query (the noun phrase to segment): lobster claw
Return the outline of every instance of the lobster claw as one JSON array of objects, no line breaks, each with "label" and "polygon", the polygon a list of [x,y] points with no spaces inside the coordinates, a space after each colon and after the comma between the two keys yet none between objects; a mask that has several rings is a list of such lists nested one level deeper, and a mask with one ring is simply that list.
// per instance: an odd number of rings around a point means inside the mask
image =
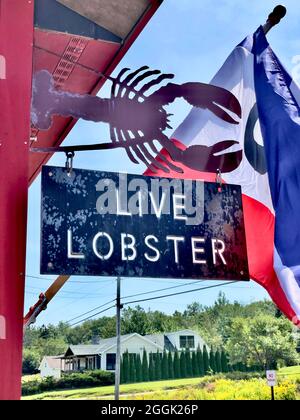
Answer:
[{"label": "lobster claw", "polygon": [[212,85],[195,82],[189,82],[181,85],[181,95],[192,106],[204,109],[208,109],[218,117],[227,122],[233,124],[239,124],[239,122],[231,115],[225,110],[227,110],[241,119],[242,113],[241,106],[237,98],[229,91],[223,88]]},{"label": "lobster claw", "polygon": [[235,145],[240,144],[236,141],[230,140],[222,141],[212,146],[196,145],[189,146],[188,148],[181,152],[180,162],[191,169],[203,172],[211,172],[215,173],[218,169],[223,173],[231,172],[238,168],[243,158],[243,151],[241,150],[229,152],[221,154],[220,153]]}]

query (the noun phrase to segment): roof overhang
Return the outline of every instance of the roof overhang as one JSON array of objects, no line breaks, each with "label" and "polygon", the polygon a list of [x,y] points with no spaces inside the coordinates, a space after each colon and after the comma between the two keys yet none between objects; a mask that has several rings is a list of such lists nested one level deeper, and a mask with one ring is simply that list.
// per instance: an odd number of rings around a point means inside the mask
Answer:
[{"label": "roof overhang", "polygon": [[[44,68],[52,74],[57,88],[77,93],[87,93],[96,95],[106,80],[99,72],[109,76],[115,68],[161,4],[163,0],[90,0],[84,2],[80,0],[35,0],[35,21],[33,73]],[[39,131],[32,127],[31,134],[31,146],[38,147],[51,147],[60,145],[76,123],[76,119],[56,116],[51,128],[46,131]],[[42,165],[46,164],[51,155],[46,154],[31,153],[29,165],[29,183],[31,184],[41,170]]]}]

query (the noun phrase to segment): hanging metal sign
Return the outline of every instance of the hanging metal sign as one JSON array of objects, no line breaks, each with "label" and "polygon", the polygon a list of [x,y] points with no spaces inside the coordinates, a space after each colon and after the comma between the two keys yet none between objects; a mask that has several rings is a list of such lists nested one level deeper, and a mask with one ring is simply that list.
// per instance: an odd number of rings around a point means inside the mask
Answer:
[{"label": "hanging metal sign", "polygon": [[219,184],[206,182],[122,174],[76,169],[71,172],[64,168],[45,166],[42,171],[42,201],[41,274],[145,277],[164,278],[245,280],[249,279],[241,194],[241,187],[234,185],[223,185],[221,189]]}]

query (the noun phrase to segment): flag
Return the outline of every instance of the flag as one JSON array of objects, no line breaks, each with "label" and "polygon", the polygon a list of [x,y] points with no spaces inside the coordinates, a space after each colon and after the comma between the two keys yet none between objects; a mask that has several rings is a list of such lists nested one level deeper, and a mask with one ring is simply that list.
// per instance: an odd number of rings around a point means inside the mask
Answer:
[{"label": "flag", "polygon": [[[262,73],[267,60],[262,60],[259,64],[255,64],[257,59],[253,45],[256,35],[248,37],[234,49],[210,83],[213,85],[222,87],[232,92],[240,102],[242,109],[242,117],[238,124],[231,124],[222,120],[208,110],[193,108],[172,136],[172,141],[183,149],[193,145],[212,146],[218,142],[230,139],[239,142],[225,152],[243,151],[243,157],[239,166],[231,172],[222,173],[223,182],[241,185],[242,189],[249,269],[251,278],[265,288],[276,305],[286,316],[296,324],[300,322],[299,281],[291,279],[291,272],[279,263],[278,255],[282,256],[281,250],[289,240],[295,241],[288,248],[295,248],[294,253],[297,254],[296,229],[291,237],[284,238],[285,224],[285,204],[280,204],[280,219],[274,218],[277,205],[273,206],[274,196],[280,201],[282,197],[281,184],[277,177],[277,165],[273,161],[279,152],[277,146],[273,146],[273,153],[266,158],[265,147],[258,114],[265,116],[263,134],[268,136],[270,143],[277,129],[281,144],[286,133],[282,126],[284,108],[279,113],[281,118],[274,127],[271,112],[273,99],[269,80],[282,86],[282,79],[272,78],[273,70],[268,68],[270,79],[259,80],[254,75],[254,68]],[[172,171],[168,176],[176,178],[180,177],[215,181],[216,173],[201,172],[179,165],[183,170],[183,175]],[[287,90],[293,98],[295,107],[296,97],[300,98],[300,91],[284,71],[285,83],[283,91]],[[289,258],[281,260],[282,264],[286,261],[294,264],[294,276],[300,275],[300,257],[297,264]],[[263,83],[269,86],[270,105],[266,105],[265,91],[261,86]],[[298,196],[289,196],[291,189],[286,189],[287,208]],[[267,167],[275,164],[269,175],[274,181],[280,194],[273,189],[273,181],[269,182]],[[290,157],[286,157],[282,167],[288,172]],[[276,224],[276,240],[282,245],[274,247],[274,232]],[[261,27],[259,33],[266,45],[265,36]],[[278,108],[287,106],[282,102],[278,104]],[[300,186],[300,176],[296,177]],[[259,100],[259,110],[257,104],[257,96]],[[275,57],[269,48],[270,55]],[[167,176],[161,172],[159,176]],[[276,62],[276,69],[280,65]],[[294,229],[291,223],[290,230]]]},{"label": "flag", "polygon": [[300,225],[299,221],[300,211],[300,110],[298,102],[300,90],[293,84],[292,80],[268,44],[263,29],[259,28],[254,35],[253,53],[255,58],[254,63],[254,77],[257,100],[258,112],[263,137],[268,170],[268,176],[275,216],[274,261],[274,266],[277,276],[290,304],[300,319]]}]

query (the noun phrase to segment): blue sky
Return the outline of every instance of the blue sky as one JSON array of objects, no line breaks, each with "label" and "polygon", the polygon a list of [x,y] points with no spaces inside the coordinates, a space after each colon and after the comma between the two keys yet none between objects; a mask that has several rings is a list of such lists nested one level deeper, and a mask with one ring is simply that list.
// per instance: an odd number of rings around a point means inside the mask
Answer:
[{"label": "blue sky", "polygon": [[[238,0],[166,0],[119,65],[114,74],[124,67],[135,69],[145,64],[152,68],[157,68],[166,73],[175,73],[178,84],[188,81],[209,82],[236,44],[265,21],[268,14],[278,4],[278,0],[253,0],[249,2]],[[56,323],[69,320],[78,315],[105,303],[115,297],[116,279],[88,277],[72,277],[50,304],[47,310],[40,315],[38,324]],[[31,186],[29,194],[25,312],[36,301],[40,292],[45,291],[55,277],[39,275],[40,239],[40,177]],[[197,301],[205,305],[212,304],[220,291],[224,292],[231,301],[236,300],[245,303],[269,297],[263,288],[253,282],[230,285],[141,304],[145,309],[151,308],[171,313],[177,310],[184,310],[187,304]],[[268,36],[271,45],[283,63],[290,72],[295,71],[295,57],[300,55],[300,36],[299,27],[300,13],[299,0],[286,0],[284,4],[288,10],[288,15]],[[75,156],[74,167],[117,172],[142,173],[144,167],[131,164],[124,151],[115,150],[104,152],[83,152]],[[79,144],[92,143],[103,140],[109,141],[109,134],[106,125],[79,121],[66,140],[64,144]],[[122,279],[122,295],[130,295],[171,286],[183,285],[191,281],[157,279]],[[183,101],[177,101],[169,109],[175,114],[171,122],[174,128],[180,123],[190,109]],[[63,166],[65,162],[64,156],[56,154],[48,164],[59,166]],[[99,95],[108,96],[109,85],[105,85]],[[187,290],[195,287],[188,285],[170,292]],[[206,281],[202,286],[217,284]],[[114,310],[110,310],[105,314],[113,314]]]}]

